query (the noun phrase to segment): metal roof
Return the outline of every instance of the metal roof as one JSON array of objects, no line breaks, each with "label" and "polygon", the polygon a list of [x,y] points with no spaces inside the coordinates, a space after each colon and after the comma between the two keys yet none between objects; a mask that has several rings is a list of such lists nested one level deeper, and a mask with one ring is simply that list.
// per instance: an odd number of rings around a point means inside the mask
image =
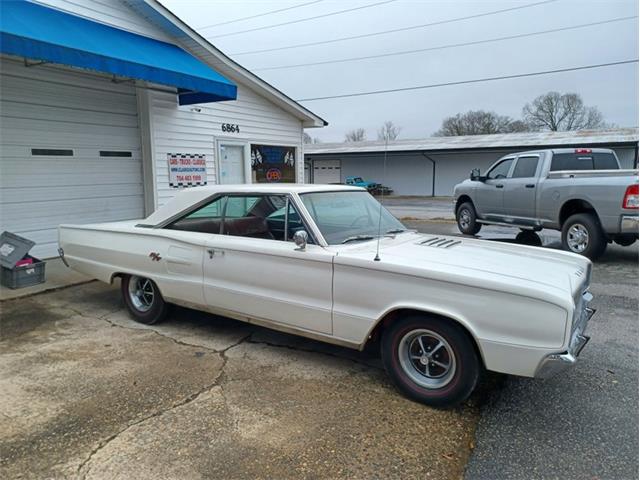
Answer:
[{"label": "metal roof", "polygon": [[[405,140],[396,140],[388,143],[387,151],[425,151],[512,148],[530,147],[537,148],[583,145],[612,145],[627,144],[632,145],[638,143],[638,127],[633,128],[621,128],[602,130],[593,130],[554,132],[549,131],[539,132],[443,137],[431,137],[423,139]],[[315,155],[345,153],[383,152],[385,148],[385,141],[364,141],[366,142],[305,144],[305,154]]]}]

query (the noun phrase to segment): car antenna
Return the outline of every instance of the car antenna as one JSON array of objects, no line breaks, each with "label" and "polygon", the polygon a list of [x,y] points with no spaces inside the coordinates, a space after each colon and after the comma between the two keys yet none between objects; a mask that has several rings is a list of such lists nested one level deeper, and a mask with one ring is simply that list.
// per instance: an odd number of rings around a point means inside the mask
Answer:
[{"label": "car antenna", "polygon": [[[381,229],[382,211],[383,207],[382,205],[384,194],[384,190],[382,187],[380,190],[380,195],[381,195],[379,212],[378,231],[378,235],[376,249],[376,254],[373,261],[380,261],[379,250],[380,252]],[[387,183],[386,182],[386,167],[387,155],[388,139],[388,135],[385,135],[385,145],[383,161],[383,182]]]}]

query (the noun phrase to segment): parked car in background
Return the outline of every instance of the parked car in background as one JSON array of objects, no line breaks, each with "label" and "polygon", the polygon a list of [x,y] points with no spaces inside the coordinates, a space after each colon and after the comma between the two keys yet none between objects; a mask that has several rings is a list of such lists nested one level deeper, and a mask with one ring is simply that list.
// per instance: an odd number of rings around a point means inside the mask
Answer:
[{"label": "parked car in background", "polygon": [[595,259],[603,254],[608,243],[613,242],[625,246],[630,245],[638,239],[638,170],[621,170],[616,154],[608,148],[538,150],[506,155],[493,164],[482,176],[476,168],[468,179],[454,187],[455,212],[459,230],[465,234],[473,235],[479,232],[483,224],[517,226],[524,230],[537,231],[546,228],[562,231],[562,245],[564,249]]},{"label": "parked car in background", "polygon": [[426,235],[408,230],[364,189],[346,186],[281,184],[277,185],[223,185],[185,189],[145,220],[89,225],[60,225],[59,230],[60,255],[71,268],[109,284],[120,276],[123,299],[132,316],[139,322],[150,324],[163,320],[170,302],[360,350],[379,339],[384,366],[393,382],[407,396],[430,405],[450,405],[465,400],[474,389],[482,369],[530,377],[546,377],[573,364],[589,338],[583,334],[592,312],[588,306],[591,263],[583,257],[563,252],[548,252],[532,247],[488,242],[467,238]]},{"label": "parked car in background", "polygon": [[355,186],[365,188],[373,195],[389,195],[394,191],[387,187],[375,182],[369,181],[365,181],[362,177],[354,176],[349,176],[345,178],[345,184],[351,186]]}]

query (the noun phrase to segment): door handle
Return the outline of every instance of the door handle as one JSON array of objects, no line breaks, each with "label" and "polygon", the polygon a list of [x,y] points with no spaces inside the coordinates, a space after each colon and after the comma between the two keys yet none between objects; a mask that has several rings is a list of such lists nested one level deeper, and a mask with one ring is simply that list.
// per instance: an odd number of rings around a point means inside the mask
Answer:
[{"label": "door handle", "polygon": [[210,259],[214,259],[213,258],[215,255],[224,256],[224,250],[208,249],[207,248],[207,252],[208,254]]},{"label": "door handle", "polygon": [[496,184],[496,188],[500,188],[500,189],[504,187],[504,185],[500,184]]},{"label": "door handle", "polygon": [[535,184],[527,184],[526,183],[525,188],[535,188]]}]

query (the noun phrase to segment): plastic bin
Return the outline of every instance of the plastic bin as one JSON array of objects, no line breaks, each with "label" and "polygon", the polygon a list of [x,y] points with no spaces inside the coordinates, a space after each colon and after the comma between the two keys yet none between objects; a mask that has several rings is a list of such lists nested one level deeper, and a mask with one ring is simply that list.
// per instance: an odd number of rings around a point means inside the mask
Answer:
[{"label": "plastic bin", "polygon": [[[11,289],[21,288],[42,283],[45,281],[45,268],[46,262],[32,256],[28,255],[28,251],[35,245],[35,242],[9,232],[3,232],[0,236],[0,284]],[[16,263],[24,258],[30,258],[33,263],[16,267]]]}]

